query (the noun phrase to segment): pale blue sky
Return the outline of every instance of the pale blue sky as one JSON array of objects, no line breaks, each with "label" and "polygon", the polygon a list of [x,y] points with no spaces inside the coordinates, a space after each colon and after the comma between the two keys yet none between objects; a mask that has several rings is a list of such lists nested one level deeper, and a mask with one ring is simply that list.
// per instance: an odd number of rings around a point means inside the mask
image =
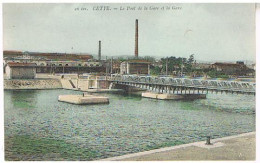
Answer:
[{"label": "pale blue sky", "polygon": [[[187,57],[191,54],[195,54],[195,59],[206,61],[221,60],[225,61],[248,60],[255,61],[255,4],[108,4],[111,8],[123,6],[149,6],[159,7],[166,6],[177,6],[182,8],[181,10],[161,11],[93,11],[93,7],[99,4],[3,4],[3,10],[4,50],[16,50],[29,51],[52,52],[85,53],[98,54],[98,41],[102,40],[102,56],[134,55],[134,49],[135,19],[139,19],[139,56],[158,56],[163,57],[168,56]],[[78,7],[86,7],[89,11],[74,11]]]}]

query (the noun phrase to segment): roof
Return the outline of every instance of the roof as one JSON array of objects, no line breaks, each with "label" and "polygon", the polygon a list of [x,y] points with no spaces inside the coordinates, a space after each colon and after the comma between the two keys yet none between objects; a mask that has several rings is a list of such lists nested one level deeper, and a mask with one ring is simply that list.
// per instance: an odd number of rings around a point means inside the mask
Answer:
[{"label": "roof", "polygon": [[6,64],[10,67],[34,67],[37,65],[34,63],[18,63],[14,62],[10,62]]},{"label": "roof", "polygon": [[236,65],[236,63],[232,63],[222,62],[217,62],[213,64],[220,65]]},{"label": "roof", "polygon": [[132,63],[143,63],[150,64],[151,62],[144,60],[129,60],[125,62]]},{"label": "roof", "polygon": [[14,50],[4,50],[4,52],[11,53],[22,53],[22,51]]},{"label": "roof", "polygon": [[15,57],[23,55],[27,55],[33,57],[42,57],[48,59],[62,59],[71,60],[75,59],[84,60],[92,59],[93,57],[92,55],[85,53],[76,54],[60,53],[51,53],[35,52],[27,52],[15,51],[12,50],[8,51],[4,51],[3,53],[5,57]]},{"label": "roof", "polygon": [[221,66],[227,66],[240,67],[244,67],[244,65],[235,63],[223,63],[217,62],[212,65]]}]

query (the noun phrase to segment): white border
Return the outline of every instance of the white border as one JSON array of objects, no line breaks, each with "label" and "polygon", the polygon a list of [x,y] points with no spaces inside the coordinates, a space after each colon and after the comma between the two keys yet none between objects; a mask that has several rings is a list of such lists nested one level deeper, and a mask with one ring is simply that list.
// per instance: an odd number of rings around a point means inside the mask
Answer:
[{"label": "white border", "polygon": [[[2,4],[5,3],[260,3],[260,0],[206,0],[2,0],[0,4],[0,13],[1,11],[0,22],[1,24],[0,29],[1,42],[0,49],[2,55],[3,49],[3,31],[2,8]],[[4,158],[4,147],[3,149],[4,141],[4,118],[3,89],[3,68],[4,67],[0,66],[1,75],[0,76],[1,102],[0,101],[1,106],[0,125],[2,127],[0,131],[1,138],[0,143],[0,161],[5,163]],[[258,80],[260,82],[258,73],[259,67],[258,62],[260,58],[260,49],[259,44],[260,46],[260,10],[258,10],[256,16],[256,70],[257,68],[256,75],[257,73],[256,80],[256,84]],[[259,116],[256,111],[256,134],[259,135],[258,132],[259,125],[260,119],[258,118]],[[256,110],[259,107],[259,95],[256,93]],[[259,140],[256,135],[256,141],[257,148],[256,151],[260,151],[259,146]],[[254,162],[260,161],[260,156],[256,154],[256,161]],[[257,83],[256,87],[256,91],[257,93],[258,92],[260,87],[259,87]],[[3,57],[0,57],[0,60],[2,64],[3,62]],[[200,161],[192,161],[192,163],[197,162],[202,162]],[[247,161],[243,161],[243,162],[249,162]],[[55,162],[53,161],[48,161],[51,162]],[[205,162],[209,162],[207,161],[202,161]],[[13,161],[9,161],[10,163]],[[28,162],[30,161],[25,161]]]},{"label": "white border", "polygon": [[2,0],[2,3],[259,3],[260,1],[260,0]]},{"label": "white border", "polygon": [[[258,83],[257,81],[260,81],[259,78],[259,68],[260,68],[259,64],[260,56],[259,57],[260,51],[260,2],[256,11],[255,23],[256,22],[256,83]],[[260,88],[258,84],[256,84],[256,99],[255,97],[256,103],[256,122],[256,152],[257,154],[257,151],[260,151],[259,142],[260,144],[258,136],[259,134],[259,128],[260,124],[259,113],[258,109],[260,105],[259,96],[259,94],[258,93]],[[260,156],[256,154],[256,160],[257,161],[259,161],[260,160]]]}]

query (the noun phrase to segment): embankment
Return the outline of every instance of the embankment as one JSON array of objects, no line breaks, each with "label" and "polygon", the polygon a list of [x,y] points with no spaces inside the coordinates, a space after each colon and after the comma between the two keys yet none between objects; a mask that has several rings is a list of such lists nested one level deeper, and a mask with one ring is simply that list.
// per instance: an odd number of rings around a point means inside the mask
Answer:
[{"label": "embankment", "polygon": [[62,87],[61,83],[59,79],[23,79],[25,80],[19,79],[13,79],[11,80],[4,80],[4,88],[5,90],[20,89],[57,89],[62,88]]}]

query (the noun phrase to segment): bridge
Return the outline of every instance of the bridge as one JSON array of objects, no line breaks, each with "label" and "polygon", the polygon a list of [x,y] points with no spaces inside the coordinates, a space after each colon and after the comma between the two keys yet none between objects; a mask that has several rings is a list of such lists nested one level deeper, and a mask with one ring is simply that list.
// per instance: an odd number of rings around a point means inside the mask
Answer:
[{"label": "bridge", "polygon": [[224,93],[251,94],[255,94],[255,82],[232,81],[224,80],[215,80],[193,79],[185,78],[163,77],[144,76],[132,75],[113,75],[110,80],[112,82],[116,84],[125,85],[144,89],[148,90],[152,92],[160,93],[177,94],[205,94],[209,92],[221,93],[226,92]]}]

